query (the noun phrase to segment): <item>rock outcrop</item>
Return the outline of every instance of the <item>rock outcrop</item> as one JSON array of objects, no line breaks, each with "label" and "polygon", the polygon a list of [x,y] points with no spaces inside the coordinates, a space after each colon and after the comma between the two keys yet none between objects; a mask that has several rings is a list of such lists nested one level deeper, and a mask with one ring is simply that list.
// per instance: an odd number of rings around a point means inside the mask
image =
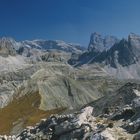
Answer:
[{"label": "rock outcrop", "polygon": [[86,139],[93,140],[108,140],[125,139],[132,140],[133,136],[128,134],[124,131],[118,128],[116,130],[115,122],[109,120],[105,118],[97,118],[92,115],[93,111],[94,113],[94,108],[93,108],[89,106],[77,112],[65,115],[52,115],[47,119],[43,119],[33,127],[29,126],[20,133],[21,134],[9,136],[3,135],[5,136],[0,136],[0,138],[4,139],[9,138],[13,140],[17,139],[18,140],[22,140],[27,139],[31,140],[33,139],[40,140],[38,139],[57,140],[73,140],[71,139],[80,140],[88,140]]},{"label": "rock outcrop", "polygon": [[[125,85],[116,92],[108,96],[106,96],[90,104],[90,105],[94,106],[94,116],[102,116],[109,118],[109,119],[114,121],[121,122],[121,127],[127,131],[127,133],[128,133],[132,135],[136,134],[137,135],[133,138],[135,139],[139,136],[140,126],[140,115],[139,111],[140,107],[140,84],[132,83],[128,83]],[[100,111],[99,109],[100,107]]]}]

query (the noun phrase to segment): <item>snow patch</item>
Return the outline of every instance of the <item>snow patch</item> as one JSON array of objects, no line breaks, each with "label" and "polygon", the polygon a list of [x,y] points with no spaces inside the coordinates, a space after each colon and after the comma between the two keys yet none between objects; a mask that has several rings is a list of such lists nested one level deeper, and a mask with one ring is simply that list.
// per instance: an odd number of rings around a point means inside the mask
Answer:
[{"label": "snow patch", "polygon": [[133,89],[133,90],[136,95],[140,97],[140,91],[139,91],[135,89]]},{"label": "snow patch", "polygon": [[81,127],[81,124],[86,124],[89,122],[87,121],[90,116],[92,116],[93,108],[94,107],[89,106],[87,107],[83,109],[82,108],[82,112],[79,116],[78,119],[78,123]]}]

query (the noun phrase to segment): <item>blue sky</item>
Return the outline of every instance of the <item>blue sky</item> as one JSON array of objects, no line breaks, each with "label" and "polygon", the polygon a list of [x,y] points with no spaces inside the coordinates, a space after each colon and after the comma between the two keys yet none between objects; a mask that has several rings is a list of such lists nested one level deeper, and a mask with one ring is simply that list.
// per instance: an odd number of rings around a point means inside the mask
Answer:
[{"label": "blue sky", "polygon": [[89,42],[90,34],[95,31],[99,32],[103,34],[110,34],[120,37],[118,38],[125,37],[131,32],[135,33],[140,34],[140,0],[0,0],[0,36],[9,36],[14,38],[17,40],[34,39],[38,38],[47,39],[55,39],[78,43],[87,46]]}]

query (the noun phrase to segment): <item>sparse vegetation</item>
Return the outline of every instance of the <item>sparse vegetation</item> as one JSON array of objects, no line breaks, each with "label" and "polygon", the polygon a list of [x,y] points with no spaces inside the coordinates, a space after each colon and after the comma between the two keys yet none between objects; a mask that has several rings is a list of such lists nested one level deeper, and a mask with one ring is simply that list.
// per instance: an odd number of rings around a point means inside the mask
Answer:
[{"label": "sparse vegetation", "polygon": [[49,116],[50,114],[54,114],[63,110],[61,109],[53,110],[49,111],[45,111],[41,110],[38,108],[40,104],[41,97],[40,97],[39,93],[35,93],[33,94],[29,94],[22,97],[18,99],[13,100],[11,103],[4,108],[2,109],[0,109],[0,134],[9,134],[12,129],[18,120],[19,120],[23,122],[23,128],[29,125],[33,125],[38,122],[39,122],[41,118],[45,118]]}]

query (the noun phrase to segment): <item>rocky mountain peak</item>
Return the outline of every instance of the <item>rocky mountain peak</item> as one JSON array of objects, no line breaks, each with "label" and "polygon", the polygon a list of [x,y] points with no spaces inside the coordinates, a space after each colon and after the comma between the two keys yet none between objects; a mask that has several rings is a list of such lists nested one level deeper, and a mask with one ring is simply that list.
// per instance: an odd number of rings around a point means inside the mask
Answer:
[{"label": "rocky mountain peak", "polygon": [[99,33],[95,32],[91,34],[90,41],[88,48],[89,51],[101,51],[103,48],[104,47],[103,42],[104,42],[103,38]]},{"label": "rocky mountain peak", "polygon": [[0,40],[0,46],[2,47],[6,47],[10,45],[11,46],[13,46],[16,41],[13,39],[9,37],[2,37]]},{"label": "rocky mountain peak", "polygon": [[18,44],[17,46],[18,43],[13,39],[8,37],[4,37],[0,39],[0,55],[3,56],[7,57],[9,55],[15,55],[16,54],[16,50],[18,47],[17,48]]},{"label": "rocky mountain peak", "polygon": [[133,53],[137,58],[138,60],[140,57],[140,36],[136,34],[132,33],[130,33],[128,37],[128,42],[132,52],[133,52]]},{"label": "rocky mountain peak", "polygon": [[108,49],[113,46],[117,41],[118,43],[118,39],[114,36],[112,36],[106,35],[108,36],[103,36],[100,34],[96,32],[95,32],[91,34],[89,46],[88,47],[88,51],[99,52],[101,52]]},{"label": "rocky mountain peak", "polygon": [[140,36],[134,33],[130,33],[128,36],[128,39],[135,39],[140,38]]},{"label": "rocky mountain peak", "polygon": [[129,42],[131,46],[138,47],[140,46],[140,36],[136,34],[132,33],[130,33],[128,37],[128,42]]},{"label": "rocky mountain peak", "polygon": [[99,33],[95,32],[91,34],[90,41],[94,43],[96,43],[103,40],[103,36]]}]

